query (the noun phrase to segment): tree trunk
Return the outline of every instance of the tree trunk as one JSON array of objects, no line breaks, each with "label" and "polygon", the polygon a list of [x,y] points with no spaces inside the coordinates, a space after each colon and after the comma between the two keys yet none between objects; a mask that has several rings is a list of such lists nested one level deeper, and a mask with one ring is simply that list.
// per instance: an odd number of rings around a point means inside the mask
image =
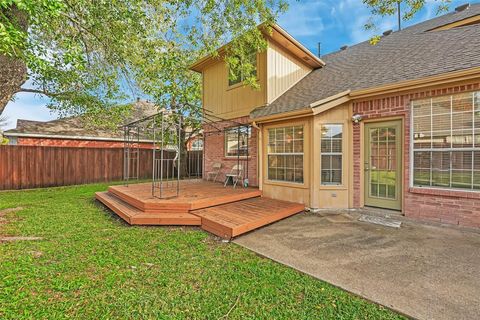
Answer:
[{"label": "tree trunk", "polygon": [[[19,92],[20,88],[25,83],[27,74],[27,68],[25,62],[19,58],[0,55],[0,115],[2,114],[8,102],[11,100],[15,93]],[[28,26],[26,14],[18,9],[15,5],[11,7],[2,10],[5,15],[24,32],[27,32]]]}]

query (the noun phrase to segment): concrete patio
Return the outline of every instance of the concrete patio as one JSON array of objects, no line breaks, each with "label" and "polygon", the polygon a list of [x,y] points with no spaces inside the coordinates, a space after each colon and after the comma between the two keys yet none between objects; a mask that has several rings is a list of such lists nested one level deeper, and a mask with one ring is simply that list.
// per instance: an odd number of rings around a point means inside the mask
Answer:
[{"label": "concrete patio", "polygon": [[422,319],[476,319],[480,313],[480,233],[463,229],[425,224],[404,220],[401,228],[397,229],[358,221],[359,213],[349,213],[335,214],[321,213],[323,214],[300,214],[237,238],[234,242],[258,253],[383,305],[387,306],[412,317]]}]

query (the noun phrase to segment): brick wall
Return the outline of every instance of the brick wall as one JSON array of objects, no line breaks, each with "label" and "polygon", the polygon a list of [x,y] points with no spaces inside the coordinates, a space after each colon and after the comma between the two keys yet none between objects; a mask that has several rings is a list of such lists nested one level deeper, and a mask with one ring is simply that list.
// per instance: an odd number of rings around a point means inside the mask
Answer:
[{"label": "brick wall", "polygon": [[[205,167],[204,174],[206,179],[206,174],[212,170],[212,165],[218,162],[222,163],[221,174],[218,176],[217,181],[224,181],[225,177],[225,173],[229,173],[233,166],[237,164],[237,158],[225,157],[225,144],[224,129],[226,128],[238,126],[238,123],[248,124],[249,119],[247,116],[235,119],[216,122],[213,124],[204,125],[204,137]],[[257,156],[257,132],[258,130],[252,127],[252,133],[249,142],[248,174],[249,184],[252,186],[258,186],[257,171],[257,165],[258,161]],[[244,165],[245,175],[247,178],[247,169],[246,160],[241,158],[240,163]]]},{"label": "brick wall", "polygon": [[[67,147],[92,148],[124,148],[124,143],[120,141],[112,141],[90,140],[66,139],[40,138],[27,138],[19,137],[17,140],[17,145],[32,146],[44,146]],[[149,143],[143,143],[139,146],[142,148],[152,148],[152,145]]]},{"label": "brick wall", "polygon": [[[403,168],[404,198],[403,211],[406,216],[419,219],[472,227],[480,227],[480,193],[461,191],[440,190],[428,188],[410,188],[410,112],[411,100],[457,93],[480,90],[480,82],[471,84],[454,86],[431,90],[426,90],[405,94],[372,99],[353,103],[353,113],[362,115],[364,119],[378,119],[395,116],[403,117],[404,123],[404,164]],[[363,189],[360,184],[360,172],[361,168],[360,157],[360,124],[353,125],[354,164],[354,207],[360,207],[360,195]]]}]

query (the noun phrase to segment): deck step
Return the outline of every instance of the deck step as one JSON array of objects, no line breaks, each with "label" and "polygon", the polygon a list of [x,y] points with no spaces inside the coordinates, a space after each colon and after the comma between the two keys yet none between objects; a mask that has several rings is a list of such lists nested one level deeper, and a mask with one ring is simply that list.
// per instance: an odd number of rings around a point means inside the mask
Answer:
[{"label": "deck step", "polygon": [[118,215],[129,224],[134,225],[201,225],[201,219],[197,216],[187,213],[158,212],[154,213],[147,213],[127,203],[112,193],[108,192],[97,192],[95,195],[97,199]]},{"label": "deck step", "polygon": [[142,195],[149,200],[140,199],[134,195],[130,194],[128,189],[123,188],[116,186],[112,187],[108,187],[108,191],[115,196],[131,206],[136,208],[146,213],[188,213],[191,207],[189,203],[177,203],[173,202],[159,201],[153,198],[149,192],[148,195]]},{"label": "deck step", "polygon": [[305,206],[302,204],[262,197],[258,197],[198,210],[191,211],[192,214],[199,216],[202,220],[201,228],[218,236],[228,239],[272,223],[301,212],[305,210]]},{"label": "deck step", "polygon": [[114,194],[119,198],[130,205],[146,213],[164,213],[168,212],[175,213],[189,213],[190,210],[195,210],[224,204],[262,196],[262,192],[256,188],[241,188],[233,189],[229,187],[225,188],[222,184],[209,182],[211,183],[201,183],[181,184],[180,191],[180,196],[176,197],[170,190],[166,193],[167,197],[171,193],[171,198],[161,199],[153,197],[151,191],[151,184],[148,183],[134,184],[128,186],[118,185],[109,187],[108,191]]}]

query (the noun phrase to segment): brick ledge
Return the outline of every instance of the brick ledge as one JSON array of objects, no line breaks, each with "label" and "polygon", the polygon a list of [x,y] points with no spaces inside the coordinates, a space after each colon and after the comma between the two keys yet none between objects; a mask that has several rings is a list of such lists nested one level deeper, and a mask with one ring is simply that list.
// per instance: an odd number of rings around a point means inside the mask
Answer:
[{"label": "brick ledge", "polygon": [[474,191],[470,191],[450,190],[440,189],[421,187],[410,187],[409,190],[410,193],[429,195],[443,196],[448,197],[455,197],[473,199],[480,199],[480,192]]}]

